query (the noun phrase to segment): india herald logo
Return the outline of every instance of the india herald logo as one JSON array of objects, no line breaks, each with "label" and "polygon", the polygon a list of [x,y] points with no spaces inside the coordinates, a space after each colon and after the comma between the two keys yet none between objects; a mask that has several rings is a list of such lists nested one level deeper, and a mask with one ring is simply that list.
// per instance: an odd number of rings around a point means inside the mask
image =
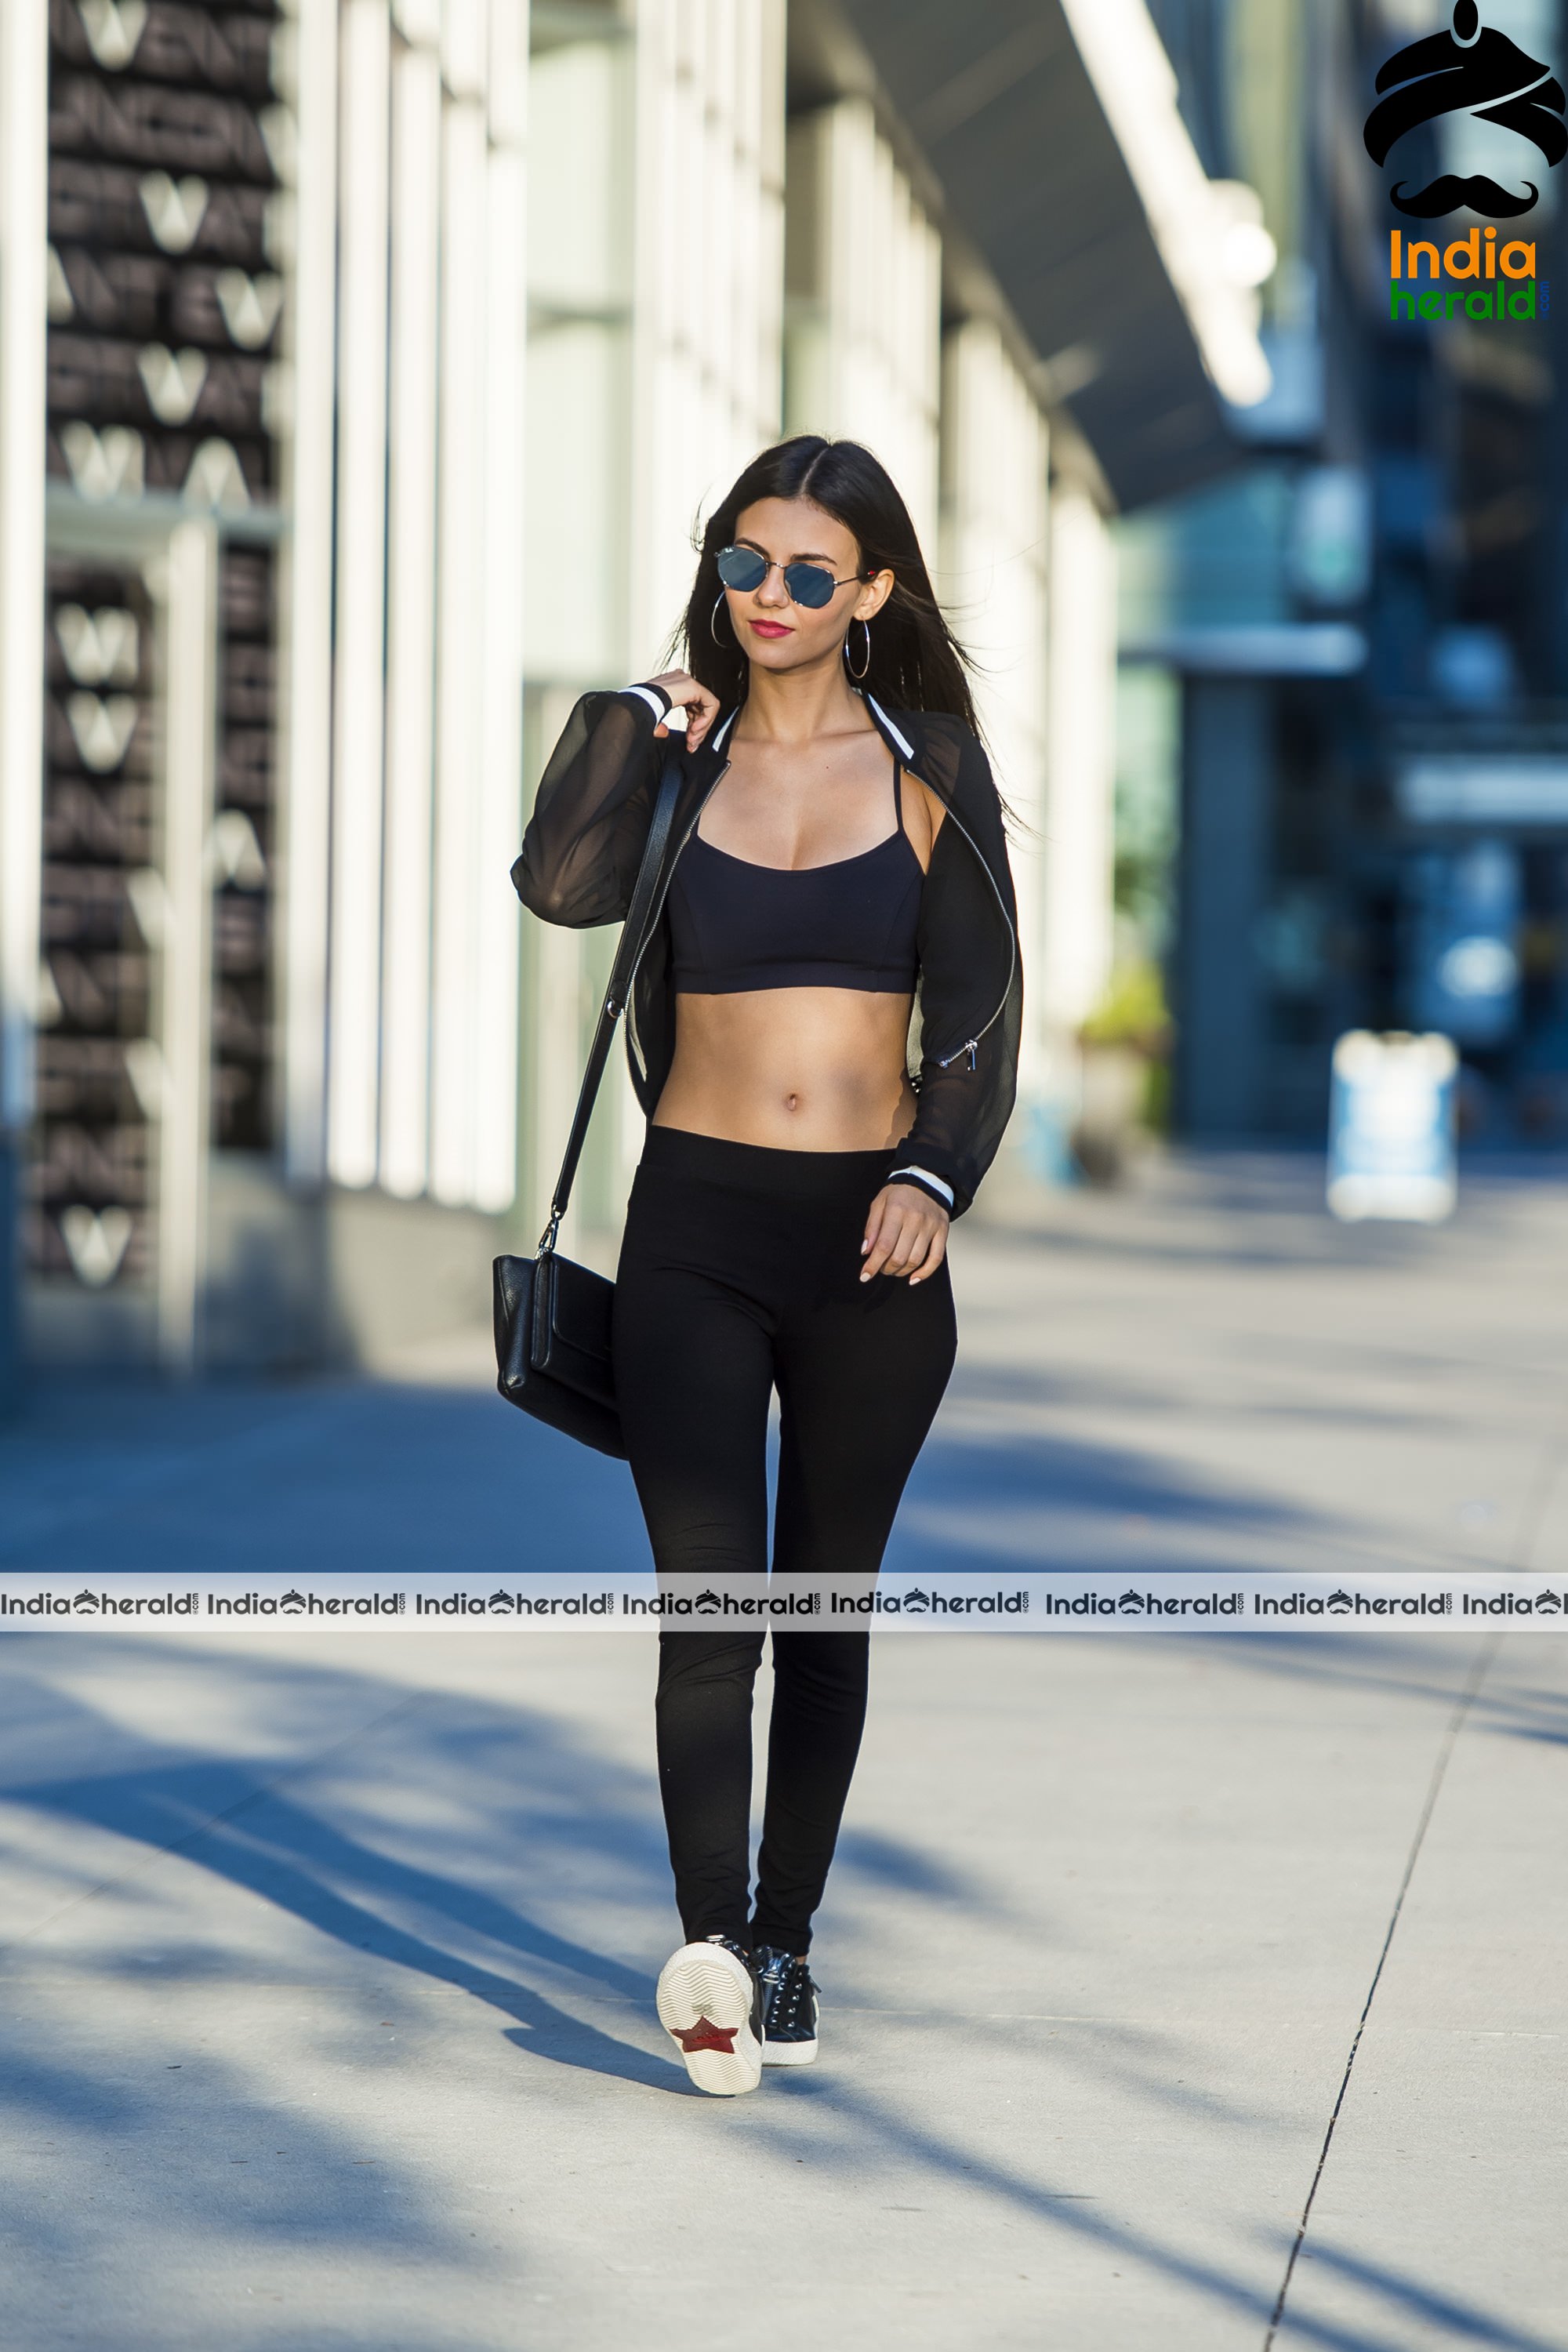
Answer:
[{"label": "india herald logo", "polygon": [[[1518,134],[1555,167],[1568,151],[1568,98],[1548,66],[1531,58],[1507,35],[1480,24],[1476,0],[1456,0],[1449,30],[1415,42],[1388,59],[1376,77],[1375,89],[1384,95],[1366,121],[1363,136],[1368,153],[1380,168],[1401,138],[1428,122],[1460,113]],[[1539,200],[1539,186],[1527,179],[1521,190],[1507,188],[1488,174],[1443,173],[1412,194],[1401,177],[1390,191],[1390,201],[1401,213],[1417,219],[1435,219],[1464,207],[1485,217],[1511,218],[1530,212]]]}]

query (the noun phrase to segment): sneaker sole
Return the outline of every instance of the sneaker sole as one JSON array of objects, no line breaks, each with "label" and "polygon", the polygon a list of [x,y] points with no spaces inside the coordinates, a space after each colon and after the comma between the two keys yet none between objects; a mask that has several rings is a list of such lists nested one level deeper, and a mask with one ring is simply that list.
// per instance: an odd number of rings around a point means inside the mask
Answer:
[{"label": "sneaker sole", "polygon": [[[752,1979],[742,1963],[721,1947],[696,1943],[683,1947],[668,1961],[658,1979],[656,2000],[659,2021],[675,2041],[692,2082],[709,2095],[733,2096],[754,2090],[760,2082],[763,2053],[751,2023],[754,1994]],[[685,2049],[678,2036],[695,2028],[700,2020],[735,2034],[732,2051]]]},{"label": "sneaker sole", "polygon": [[815,2063],[818,2053],[818,2043],[815,2038],[807,2042],[769,2042],[764,2040],[762,2063],[765,2066],[796,2066]]}]

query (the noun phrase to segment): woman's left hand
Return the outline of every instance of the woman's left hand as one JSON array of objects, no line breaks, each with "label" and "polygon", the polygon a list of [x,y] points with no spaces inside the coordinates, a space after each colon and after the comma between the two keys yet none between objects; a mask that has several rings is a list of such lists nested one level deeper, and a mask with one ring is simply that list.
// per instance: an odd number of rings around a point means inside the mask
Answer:
[{"label": "woman's left hand", "polygon": [[862,1250],[865,1260],[860,1277],[864,1283],[882,1272],[899,1278],[908,1276],[911,1287],[935,1273],[943,1261],[950,1222],[949,1211],[914,1185],[890,1183],[880,1191],[870,1206]]}]

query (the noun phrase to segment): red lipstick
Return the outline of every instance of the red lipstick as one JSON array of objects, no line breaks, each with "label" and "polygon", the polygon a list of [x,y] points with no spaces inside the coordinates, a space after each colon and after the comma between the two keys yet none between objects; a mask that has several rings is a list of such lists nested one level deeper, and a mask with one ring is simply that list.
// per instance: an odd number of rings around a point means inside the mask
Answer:
[{"label": "red lipstick", "polygon": [[753,632],[764,637],[778,638],[793,633],[787,625],[773,622],[752,618],[748,625]]}]

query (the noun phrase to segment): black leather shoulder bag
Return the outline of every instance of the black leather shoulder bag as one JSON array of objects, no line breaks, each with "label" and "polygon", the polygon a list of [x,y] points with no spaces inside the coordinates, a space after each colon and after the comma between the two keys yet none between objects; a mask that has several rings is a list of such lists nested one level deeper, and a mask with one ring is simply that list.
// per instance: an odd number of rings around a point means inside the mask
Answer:
[{"label": "black leather shoulder bag", "polygon": [[493,1262],[493,1299],[499,1391],[502,1397],[545,1423],[605,1454],[626,1458],[610,1359],[614,1283],[560,1255],[555,1244],[587,1132],[590,1118],[641,950],[656,916],[658,887],[679,787],[679,772],[672,762],[661,782],[639,871],[591,1045],[565,1152],[554,1188],[549,1222],[532,1259],[502,1255]]}]

